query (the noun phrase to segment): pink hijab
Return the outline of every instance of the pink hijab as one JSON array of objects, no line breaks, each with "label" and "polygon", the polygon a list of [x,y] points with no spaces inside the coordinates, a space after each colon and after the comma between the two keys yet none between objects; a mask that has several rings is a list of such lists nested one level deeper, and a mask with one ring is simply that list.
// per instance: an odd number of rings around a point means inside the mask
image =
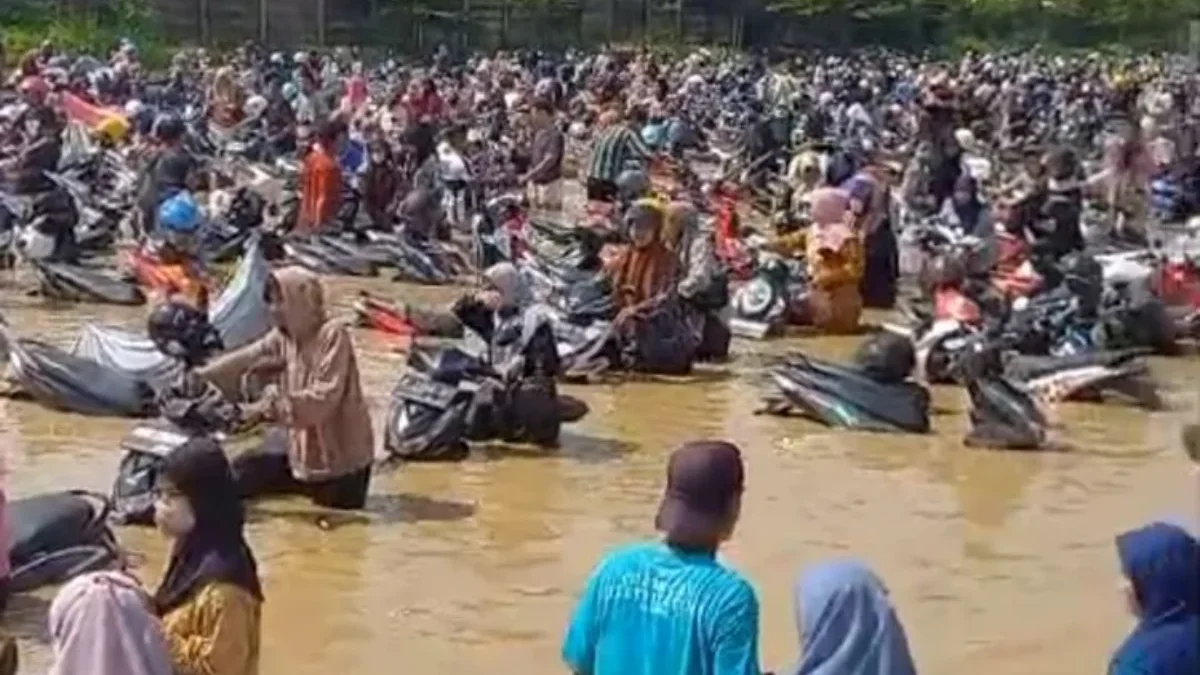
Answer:
[{"label": "pink hijab", "polygon": [[172,662],[161,627],[150,609],[148,597],[133,578],[121,572],[94,572],[76,577],[59,591],[50,608],[49,625],[54,651],[54,662],[48,675],[172,675]]},{"label": "pink hijab", "polygon": [[844,190],[824,186],[813,191],[810,196],[812,226],[811,235],[816,250],[825,249],[838,252],[849,238],[853,237],[854,233],[847,221],[847,216],[850,206],[850,197]]},{"label": "pink hijab", "polygon": [[347,112],[354,113],[361,109],[368,99],[368,86],[365,78],[361,75],[355,74],[347,79],[345,85],[345,94],[342,101],[342,106]]}]

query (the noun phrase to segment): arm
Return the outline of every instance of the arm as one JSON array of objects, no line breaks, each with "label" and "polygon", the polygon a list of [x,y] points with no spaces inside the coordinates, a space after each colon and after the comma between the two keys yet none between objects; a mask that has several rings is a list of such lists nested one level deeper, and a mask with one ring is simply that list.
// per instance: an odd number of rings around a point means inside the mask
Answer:
[{"label": "arm", "polygon": [[634,159],[645,161],[653,157],[655,153],[643,140],[640,135],[626,128],[624,136],[626,137],[626,147],[633,156]]},{"label": "arm", "polygon": [[282,345],[282,336],[275,330],[254,342],[239,349],[224,354],[197,370],[196,375],[218,387],[227,398],[235,400],[240,398],[242,380],[244,375],[250,372],[270,368],[281,368],[283,364]]},{"label": "arm", "polygon": [[258,623],[258,610],[256,600],[242,589],[229,584],[213,583],[201,590],[194,601],[195,622],[186,628],[186,633],[168,629],[165,633],[175,671],[181,675],[216,675],[246,671],[247,662],[256,656],[251,646],[257,643]]},{"label": "arm", "polygon": [[275,418],[291,428],[310,428],[321,424],[338,406],[342,400],[348,376],[354,361],[353,346],[347,330],[343,326],[326,324],[320,332],[318,349],[319,359],[313,364],[304,388],[283,390],[274,404]]}]

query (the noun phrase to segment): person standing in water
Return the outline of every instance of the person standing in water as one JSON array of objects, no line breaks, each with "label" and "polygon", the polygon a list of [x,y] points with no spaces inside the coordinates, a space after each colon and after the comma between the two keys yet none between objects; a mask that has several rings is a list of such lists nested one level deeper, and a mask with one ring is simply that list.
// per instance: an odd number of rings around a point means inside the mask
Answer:
[{"label": "person standing in water", "polygon": [[1112,656],[1108,671],[1109,675],[1193,675],[1200,671],[1200,542],[1179,526],[1162,523],[1154,523],[1116,537],[1116,547],[1124,579],[1124,588],[1127,605],[1137,620],[1137,625]]},{"label": "person standing in water", "polygon": [[347,323],[327,318],[322,285],[317,275],[296,266],[276,271],[267,285],[266,297],[274,329],[258,341],[223,356],[198,370],[197,375],[215,384],[227,397],[240,398],[246,374],[278,374],[278,384],[267,385],[256,401],[243,406],[246,420],[274,422],[282,433],[269,435],[266,452],[250,453],[234,461],[240,488],[245,497],[271,492],[300,492],[308,495],[320,506],[341,509],[361,509],[366,501],[374,453],[372,424],[361,386],[357,360]]},{"label": "person standing in water", "polygon": [[[102,571],[80,575],[62,587],[50,605],[48,627],[53,646],[54,659],[49,675],[172,675],[174,670],[163,630],[151,609],[151,601],[136,579],[117,571]],[[0,664],[0,675],[9,675],[10,671]]]},{"label": "person standing in water", "polygon": [[263,594],[254,557],[244,537],[244,514],[228,460],[217,442],[207,437],[195,437],[168,454],[157,488],[154,517],[158,528],[172,540],[171,553],[167,568],[153,599],[156,613],[161,619],[174,671],[178,675],[258,675]]},{"label": "person standing in water", "polygon": [[670,457],[666,491],[656,518],[656,527],[665,534],[664,542],[642,543],[608,555],[595,569],[568,628],[562,652],[565,662],[575,675],[626,675],[644,673],[683,675],[758,675],[759,605],[753,588],[741,575],[716,561],[717,549],[732,535],[740,514],[745,473],[739,449],[725,441],[698,441],[685,444]]},{"label": "person standing in water", "polygon": [[297,228],[300,233],[309,234],[318,233],[333,220],[340,206],[342,186],[342,176],[338,160],[347,137],[347,126],[341,119],[333,119],[323,124],[317,134],[316,142],[305,157],[301,173],[300,206]]}]

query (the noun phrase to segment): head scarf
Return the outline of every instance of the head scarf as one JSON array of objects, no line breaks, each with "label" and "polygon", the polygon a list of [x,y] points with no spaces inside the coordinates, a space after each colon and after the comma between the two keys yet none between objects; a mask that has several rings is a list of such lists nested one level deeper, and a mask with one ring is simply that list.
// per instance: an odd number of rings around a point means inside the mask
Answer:
[{"label": "head scarf", "polygon": [[528,289],[520,273],[512,263],[502,262],[492,266],[485,271],[484,276],[490,284],[499,293],[501,300],[500,309],[518,309],[527,305],[530,301]]},{"label": "head scarf", "polygon": [[677,266],[677,256],[663,243],[662,230],[662,209],[654,200],[643,199],[634,203],[630,210],[647,209],[658,216],[649,221],[655,229],[653,237],[649,243],[639,248],[631,244],[615,259],[613,266],[613,290],[618,307],[625,308],[645,301],[665,290],[673,280]]},{"label": "head scarf", "polygon": [[973,177],[964,173],[957,179],[953,192],[969,192],[971,199],[967,204],[961,204],[952,198],[954,211],[962,228],[969,232],[973,231],[977,224],[983,209],[983,205],[979,197],[977,184]]},{"label": "head scarf", "polygon": [[802,640],[802,659],[794,671],[795,675],[916,675],[905,633],[890,603],[885,587],[866,565],[858,561],[847,560],[817,565],[806,570],[795,587],[796,617]]},{"label": "head scarf", "polygon": [[1132,585],[1140,609],[1138,625],[1114,654],[1110,673],[1136,672],[1146,675],[1193,675],[1200,671],[1200,544],[1182,528],[1164,523],[1155,523],[1117,536],[1116,546],[1123,572]]},{"label": "head scarf", "polygon": [[324,303],[324,294],[319,277],[306,269],[296,266],[289,266],[273,272],[270,288],[278,292],[277,302],[282,304],[286,334],[293,340],[301,344],[310,340],[327,320]]},{"label": "head scarf", "polygon": [[812,222],[812,235],[817,250],[826,249],[833,251],[839,251],[847,239],[855,235],[846,221],[847,213],[850,207],[849,195],[841,189],[825,187],[814,190],[810,196],[810,211]]},{"label": "head scarf", "polygon": [[667,206],[661,238],[666,245],[681,255],[685,254],[689,249],[691,243],[700,232],[700,219],[698,210],[692,203],[677,201],[671,203]]},{"label": "head scarf", "polygon": [[172,675],[171,659],[165,639],[158,621],[151,611],[148,598],[135,580],[122,573],[105,571],[80,575],[63,587],[56,596],[49,611],[49,629],[53,643],[54,659],[48,675]]},{"label": "head scarf", "polygon": [[195,515],[195,526],[188,535],[175,544],[165,576],[154,597],[155,606],[159,616],[163,616],[187,602],[195,592],[210,583],[225,583],[238,586],[260,601],[263,597],[255,559],[244,538],[244,512],[229,462],[218,442],[206,437],[196,437],[171,452],[166,459],[164,475],[187,499]]}]

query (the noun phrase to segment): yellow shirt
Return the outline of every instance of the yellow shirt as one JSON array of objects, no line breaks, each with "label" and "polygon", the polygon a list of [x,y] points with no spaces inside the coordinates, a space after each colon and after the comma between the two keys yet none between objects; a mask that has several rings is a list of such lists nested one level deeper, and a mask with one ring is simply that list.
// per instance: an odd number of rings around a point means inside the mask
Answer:
[{"label": "yellow shirt", "polygon": [[259,662],[261,619],[261,603],[253,596],[240,587],[225,583],[209,583],[196,592],[189,602],[175,609],[163,617],[163,624],[176,675],[257,675]]}]

